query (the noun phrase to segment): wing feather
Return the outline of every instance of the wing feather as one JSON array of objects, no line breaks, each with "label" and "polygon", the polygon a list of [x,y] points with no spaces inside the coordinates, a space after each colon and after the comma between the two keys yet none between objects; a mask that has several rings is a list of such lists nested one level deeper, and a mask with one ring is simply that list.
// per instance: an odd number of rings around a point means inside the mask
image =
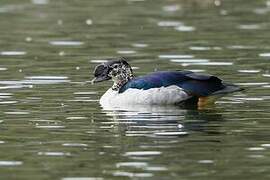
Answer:
[{"label": "wing feather", "polygon": [[217,91],[224,89],[225,86],[222,84],[222,80],[216,77],[211,75],[201,74],[194,73],[190,71],[177,71],[169,72],[163,71],[165,72],[157,72],[144,76],[136,78],[133,79],[124,85],[119,91],[121,93],[130,88],[141,89],[142,89],[146,90],[151,88],[168,87],[166,86],[176,85],[180,87],[189,93],[198,96],[207,96]]}]

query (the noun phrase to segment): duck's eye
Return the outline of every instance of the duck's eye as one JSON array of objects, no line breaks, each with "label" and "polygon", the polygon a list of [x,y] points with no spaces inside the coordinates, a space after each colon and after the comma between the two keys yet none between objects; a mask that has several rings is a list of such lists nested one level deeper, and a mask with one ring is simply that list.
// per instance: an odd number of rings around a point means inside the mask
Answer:
[{"label": "duck's eye", "polygon": [[112,68],[116,69],[120,66],[117,64],[116,64],[112,66],[114,67]]}]

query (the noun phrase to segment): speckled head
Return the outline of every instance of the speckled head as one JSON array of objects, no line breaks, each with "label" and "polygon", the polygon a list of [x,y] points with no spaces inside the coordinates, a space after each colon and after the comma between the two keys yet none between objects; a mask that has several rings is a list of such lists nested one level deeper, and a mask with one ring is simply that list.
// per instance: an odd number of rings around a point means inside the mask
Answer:
[{"label": "speckled head", "polygon": [[112,79],[114,82],[113,89],[117,89],[132,78],[133,78],[133,74],[131,66],[127,63],[126,58],[120,57],[122,58],[116,59],[112,59],[105,63],[103,63],[97,66],[96,67],[94,71],[94,76],[95,78],[91,81],[94,83],[100,82]]}]

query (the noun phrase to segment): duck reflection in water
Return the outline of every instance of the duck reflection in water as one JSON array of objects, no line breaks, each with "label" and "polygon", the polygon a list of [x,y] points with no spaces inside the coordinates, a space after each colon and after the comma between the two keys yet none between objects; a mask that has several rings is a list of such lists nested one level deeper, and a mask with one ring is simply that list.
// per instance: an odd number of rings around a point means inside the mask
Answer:
[{"label": "duck reflection in water", "polygon": [[[109,118],[108,124],[117,124],[116,128],[122,133],[127,136],[149,136],[153,137],[160,136],[184,136],[189,134],[195,131],[210,133],[208,127],[208,123],[214,121],[220,123],[223,121],[222,115],[215,110],[211,109],[199,110],[196,108],[190,108],[186,109],[175,106],[150,106],[134,105],[132,106],[127,106],[114,108],[110,107],[103,107],[103,111]],[[212,127],[211,129],[211,133],[219,133],[219,130],[215,131]]]}]

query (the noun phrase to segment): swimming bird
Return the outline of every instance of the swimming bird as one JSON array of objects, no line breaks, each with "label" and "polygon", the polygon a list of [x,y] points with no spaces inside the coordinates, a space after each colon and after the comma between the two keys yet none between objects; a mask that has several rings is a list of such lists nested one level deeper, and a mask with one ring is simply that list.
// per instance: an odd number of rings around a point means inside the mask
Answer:
[{"label": "swimming bird", "polygon": [[200,106],[202,106],[208,103],[210,99],[217,99],[215,97],[219,97],[229,93],[231,93],[242,90],[241,88],[235,85],[223,82],[220,78],[211,75],[195,73],[191,71],[164,71],[154,72],[143,76],[135,77],[132,69],[125,58],[119,58],[97,65],[94,71],[94,78],[91,83],[96,83],[113,79],[113,84],[100,99],[100,104],[103,106],[113,106],[115,107],[129,105],[170,105],[193,104]]}]

